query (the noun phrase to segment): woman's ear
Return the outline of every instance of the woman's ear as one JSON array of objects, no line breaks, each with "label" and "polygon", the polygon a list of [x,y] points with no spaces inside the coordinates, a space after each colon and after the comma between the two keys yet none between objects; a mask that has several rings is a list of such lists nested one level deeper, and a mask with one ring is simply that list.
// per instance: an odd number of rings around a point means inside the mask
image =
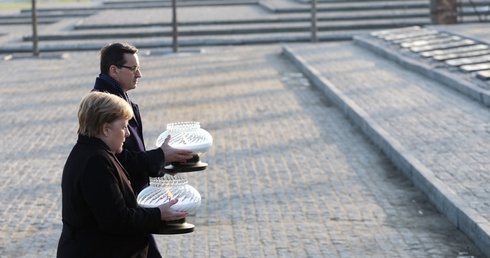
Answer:
[{"label": "woman's ear", "polygon": [[101,134],[104,136],[108,136],[110,128],[110,124],[108,123],[104,123],[103,127],[102,125],[102,130]]}]

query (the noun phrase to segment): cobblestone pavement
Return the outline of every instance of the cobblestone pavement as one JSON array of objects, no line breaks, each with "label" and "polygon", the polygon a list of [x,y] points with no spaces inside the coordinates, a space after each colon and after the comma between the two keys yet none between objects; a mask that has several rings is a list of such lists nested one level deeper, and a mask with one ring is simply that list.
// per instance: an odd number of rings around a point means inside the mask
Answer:
[{"label": "cobblestone pavement", "polygon": [[[210,164],[208,170],[187,175],[189,182],[202,194],[203,200],[200,210],[187,220],[197,226],[194,233],[184,235],[156,236],[157,241],[165,257],[484,257],[474,244],[431,205],[428,200],[348,118],[316,89],[282,53],[281,45],[229,48],[206,48],[200,52],[169,55],[140,53],[143,76],[138,89],[129,94],[142,110],[147,145],[151,147],[168,122],[196,120],[215,137],[213,147],[202,159]],[[71,53],[63,59],[54,54],[37,59],[21,58],[0,62],[0,69],[6,75],[0,88],[0,100],[3,119],[7,122],[0,125],[1,140],[0,157],[0,257],[54,257],[61,228],[60,178],[63,164],[76,139],[76,112],[79,101],[91,88],[98,71],[98,56],[96,52]],[[444,98],[452,93],[443,93]]]},{"label": "cobblestone pavement", "polygon": [[474,237],[475,241],[479,241],[480,246],[488,247],[488,231],[489,219],[486,184],[488,180],[488,149],[485,143],[489,141],[488,118],[488,108],[476,101],[442,84],[405,69],[391,61],[380,58],[363,48],[350,43],[344,44],[299,45],[290,47],[291,52],[320,77],[324,79],[324,84],[318,83],[337,97],[342,108],[358,125],[363,127],[363,131],[403,168],[408,177],[412,179],[452,221]]}]

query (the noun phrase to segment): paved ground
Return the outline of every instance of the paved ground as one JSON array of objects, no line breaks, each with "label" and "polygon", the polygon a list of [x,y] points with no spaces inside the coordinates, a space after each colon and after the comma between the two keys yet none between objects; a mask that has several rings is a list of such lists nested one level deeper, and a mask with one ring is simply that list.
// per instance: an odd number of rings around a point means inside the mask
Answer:
[{"label": "paved ground", "polygon": [[[199,190],[203,197],[202,207],[196,216],[188,219],[197,226],[195,233],[178,236],[158,236],[157,240],[166,257],[353,257],[357,256],[386,257],[463,257],[469,255],[483,257],[474,244],[431,205],[423,194],[413,186],[343,113],[322,96],[281,53],[281,46],[268,47],[212,48],[194,54],[142,56],[143,77],[137,90],[131,95],[143,111],[146,138],[150,147],[167,122],[198,120],[214,137],[214,147],[202,158],[209,163],[209,170],[189,175],[189,182]],[[0,125],[1,141],[0,215],[1,221],[0,249],[1,257],[53,257],[61,227],[60,200],[60,177],[64,160],[76,138],[76,111],[79,100],[90,89],[97,71],[97,52],[71,53],[68,59],[18,59],[0,62],[0,69],[13,76],[5,78],[1,88],[2,115],[7,123]]]},{"label": "paved ground", "polygon": [[[429,198],[448,218],[480,246],[488,256],[490,249],[490,218],[488,210],[486,183],[488,179],[486,175],[488,151],[485,144],[488,140],[488,109],[489,81],[477,79],[474,74],[466,74],[433,62],[427,65],[419,58],[412,58],[403,50],[383,52],[380,48],[392,48],[382,43],[378,45],[366,45],[364,37],[356,37],[353,44],[336,44],[289,48],[295,59],[302,60],[300,64],[322,90],[333,99],[344,111],[390,158]],[[442,31],[448,31],[489,45],[490,28],[476,24],[472,26],[464,25],[434,27]],[[319,58],[321,53],[332,53]]]}]

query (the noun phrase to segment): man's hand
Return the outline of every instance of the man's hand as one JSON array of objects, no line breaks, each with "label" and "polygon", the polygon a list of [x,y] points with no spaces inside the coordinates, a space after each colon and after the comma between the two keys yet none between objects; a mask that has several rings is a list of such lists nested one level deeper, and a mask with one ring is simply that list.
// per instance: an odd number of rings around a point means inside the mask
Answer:
[{"label": "man's hand", "polygon": [[164,165],[168,165],[173,162],[185,162],[188,160],[193,158],[192,151],[176,149],[172,147],[168,144],[171,138],[170,134],[165,140],[163,144],[159,147],[163,150],[165,157]]}]

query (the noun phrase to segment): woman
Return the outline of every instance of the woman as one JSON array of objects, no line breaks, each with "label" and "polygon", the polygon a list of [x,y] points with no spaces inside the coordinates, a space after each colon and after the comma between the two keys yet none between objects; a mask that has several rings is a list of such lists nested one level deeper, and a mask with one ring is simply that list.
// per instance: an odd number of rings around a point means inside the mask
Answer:
[{"label": "woman", "polygon": [[127,172],[117,160],[115,154],[121,152],[124,141],[129,136],[128,125],[128,120],[133,117],[133,110],[126,101],[119,97],[108,93],[98,92],[91,92],[81,101],[78,113],[79,126],[78,133],[78,140],[71,152],[65,164],[62,177],[62,207],[63,227],[58,246],[57,257],[146,257],[148,246],[149,234],[157,232],[162,220],[171,221],[184,218],[188,213],[174,211],[169,208],[178,201],[173,200],[156,208],[141,208],[137,206],[136,198],[132,190]]}]

